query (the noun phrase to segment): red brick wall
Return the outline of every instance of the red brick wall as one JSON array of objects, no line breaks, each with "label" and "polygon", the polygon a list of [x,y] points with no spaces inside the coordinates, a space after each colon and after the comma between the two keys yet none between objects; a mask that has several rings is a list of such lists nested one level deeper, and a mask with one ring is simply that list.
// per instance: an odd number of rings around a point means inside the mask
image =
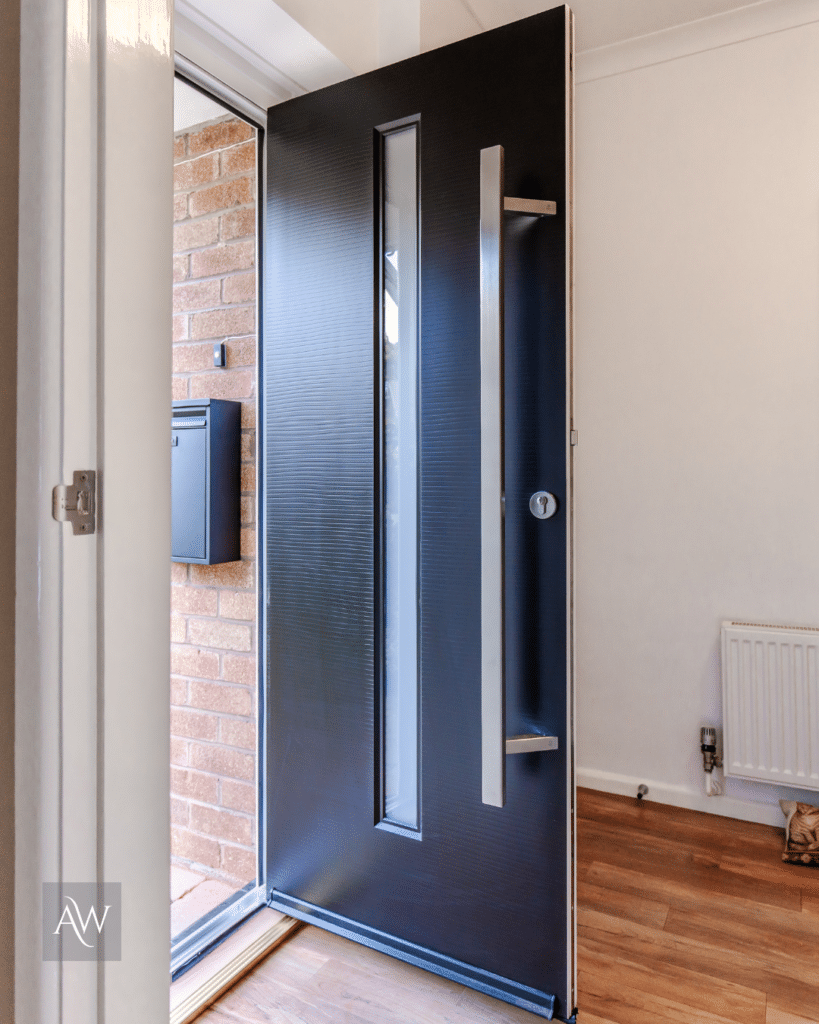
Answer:
[{"label": "red brick wall", "polygon": [[[222,398],[242,401],[241,561],[212,566],[172,563],[171,678],[171,789],[172,861],[240,886],[255,878],[256,616],[255,562],[256,290],[256,143],[254,131],[241,120],[229,118],[175,135],[173,398]],[[227,368],[213,368],[212,350],[215,341],[226,342]]]}]

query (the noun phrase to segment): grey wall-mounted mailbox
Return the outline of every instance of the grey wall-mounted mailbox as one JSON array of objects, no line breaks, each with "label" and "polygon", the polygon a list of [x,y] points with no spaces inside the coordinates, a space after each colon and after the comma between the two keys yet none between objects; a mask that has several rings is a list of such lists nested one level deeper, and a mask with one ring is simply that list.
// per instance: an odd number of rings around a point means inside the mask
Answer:
[{"label": "grey wall-mounted mailbox", "polygon": [[241,403],[214,399],[173,401],[172,409],[172,561],[213,565],[238,560],[240,556],[240,427]]}]

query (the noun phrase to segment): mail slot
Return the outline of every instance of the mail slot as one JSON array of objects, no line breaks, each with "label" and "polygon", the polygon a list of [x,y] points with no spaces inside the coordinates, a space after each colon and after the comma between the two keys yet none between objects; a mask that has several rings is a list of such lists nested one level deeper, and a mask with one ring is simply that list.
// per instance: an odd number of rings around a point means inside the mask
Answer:
[{"label": "mail slot", "polygon": [[172,406],[172,561],[214,565],[240,559],[240,427],[241,403],[215,399],[173,401]]}]

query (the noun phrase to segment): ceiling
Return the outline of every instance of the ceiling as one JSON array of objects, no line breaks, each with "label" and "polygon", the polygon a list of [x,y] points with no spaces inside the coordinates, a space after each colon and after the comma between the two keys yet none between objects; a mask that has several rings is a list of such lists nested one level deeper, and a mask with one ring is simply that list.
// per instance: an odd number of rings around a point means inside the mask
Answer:
[{"label": "ceiling", "polygon": [[[263,107],[421,51],[428,50],[554,7],[554,0],[277,0],[176,0],[176,50]],[[603,47],[746,6],[748,0],[573,0],[577,52]],[[762,0],[766,4],[777,4],[781,0]]]},{"label": "ceiling", "polygon": [[[577,51],[581,51],[608,45],[748,5],[748,0],[573,0],[569,5],[575,14]],[[444,6],[465,8],[474,22],[479,22],[481,29],[490,29],[520,18],[526,17],[555,6],[553,2],[542,3],[537,0],[448,0]],[[441,0],[425,0],[425,7],[430,8],[430,16],[425,19],[427,36],[425,50],[453,40],[442,37],[443,31],[439,20],[433,13]]]}]

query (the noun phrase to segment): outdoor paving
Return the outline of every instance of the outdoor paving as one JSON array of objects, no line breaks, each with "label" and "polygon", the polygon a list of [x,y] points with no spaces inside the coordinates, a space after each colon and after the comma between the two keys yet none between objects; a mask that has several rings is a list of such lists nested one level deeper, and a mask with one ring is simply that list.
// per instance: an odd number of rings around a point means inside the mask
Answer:
[{"label": "outdoor paving", "polygon": [[170,880],[171,922],[171,936],[174,937],[221,903],[236,891],[235,887],[175,865],[171,865]]}]

